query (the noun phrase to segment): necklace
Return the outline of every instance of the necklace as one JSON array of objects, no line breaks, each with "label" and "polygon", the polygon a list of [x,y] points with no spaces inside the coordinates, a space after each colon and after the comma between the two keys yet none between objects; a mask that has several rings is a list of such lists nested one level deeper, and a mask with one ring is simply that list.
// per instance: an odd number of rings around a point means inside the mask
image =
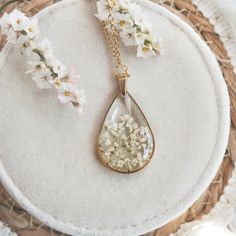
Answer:
[{"label": "necklace", "polygon": [[114,72],[115,77],[119,85],[120,91],[111,104],[104,119],[97,141],[97,151],[102,162],[107,166],[115,171],[123,173],[130,173],[138,171],[145,167],[148,164],[154,153],[155,143],[153,134],[146,118],[134,99],[127,90],[127,82],[130,76],[128,71],[128,67],[122,62],[119,41],[119,36],[112,13],[112,6],[109,5],[108,12],[108,24],[102,22],[105,35],[109,46],[111,50],[115,65]]}]

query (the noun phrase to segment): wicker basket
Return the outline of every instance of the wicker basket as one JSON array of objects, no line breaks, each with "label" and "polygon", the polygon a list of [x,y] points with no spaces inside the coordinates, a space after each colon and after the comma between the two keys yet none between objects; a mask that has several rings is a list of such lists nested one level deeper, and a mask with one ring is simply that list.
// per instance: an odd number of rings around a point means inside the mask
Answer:
[{"label": "wicker basket", "polygon": [[[236,86],[236,76],[233,72],[233,67],[222,42],[219,37],[214,31],[214,27],[210,23],[207,18],[204,17],[191,2],[190,0],[167,0],[162,5],[180,17],[190,25],[202,38],[209,46],[217,57],[229,91],[231,102],[231,127],[228,147],[227,148],[224,159],[216,176],[208,188],[196,202],[183,214],[176,219],[164,226],[152,232],[145,235],[146,236],[166,236],[177,231],[180,225],[186,222],[190,222],[201,218],[205,214],[209,213],[221,196],[234,167],[233,160],[236,160]],[[6,223],[15,231],[20,235],[29,236],[33,235],[37,236],[56,235],[60,235],[60,233],[54,231],[37,220],[30,215],[15,202],[4,189],[0,185],[0,220]],[[17,7],[29,15],[33,15],[47,6],[57,2],[52,0],[45,0],[19,1],[10,5],[4,10],[9,13],[13,8]],[[2,48],[5,43],[5,39],[0,34],[0,47]],[[157,2],[157,0],[152,1]]]}]

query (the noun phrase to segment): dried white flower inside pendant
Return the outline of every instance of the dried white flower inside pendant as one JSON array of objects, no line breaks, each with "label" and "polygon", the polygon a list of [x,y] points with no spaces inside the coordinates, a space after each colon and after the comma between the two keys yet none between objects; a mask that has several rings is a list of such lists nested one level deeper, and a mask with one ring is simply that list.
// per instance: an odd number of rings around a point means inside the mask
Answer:
[{"label": "dried white flower inside pendant", "polygon": [[135,172],[143,168],[149,161],[152,157],[154,152],[154,137],[147,121],[144,115],[132,97],[128,93],[125,95],[118,95],[113,102],[105,118],[98,140],[98,152],[101,159],[106,165],[116,171],[124,173],[130,173]]}]

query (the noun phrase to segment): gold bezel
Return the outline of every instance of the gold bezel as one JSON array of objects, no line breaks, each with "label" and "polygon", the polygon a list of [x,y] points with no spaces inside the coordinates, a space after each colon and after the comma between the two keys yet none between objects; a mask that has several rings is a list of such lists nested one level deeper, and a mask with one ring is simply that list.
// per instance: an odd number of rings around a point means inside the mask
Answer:
[{"label": "gold bezel", "polygon": [[130,97],[141,112],[141,113],[145,119],[145,121],[146,121],[152,137],[153,139],[153,149],[151,155],[151,156],[147,162],[140,168],[133,171],[127,172],[121,171],[112,167],[107,163],[109,162],[105,162],[104,159],[103,159],[99,149],[99,142],[101,135],[101,131],[103,127],[103,125],[105,121],[107,116],[110,109],[114,103],[117,97],[121,95],[120,93],[117,95],[116,95],[108,109],[103,120],[99,134],[97,140],[96,148],[99,158],[104,165],[110,169],[116,172],[124,174],[131,174],[140,171],[146,167],[149,163],[153,157],[156,149],[156,144],[154,135],[147,119],[143,112],[133,97],[127,91],[127,93]]}]

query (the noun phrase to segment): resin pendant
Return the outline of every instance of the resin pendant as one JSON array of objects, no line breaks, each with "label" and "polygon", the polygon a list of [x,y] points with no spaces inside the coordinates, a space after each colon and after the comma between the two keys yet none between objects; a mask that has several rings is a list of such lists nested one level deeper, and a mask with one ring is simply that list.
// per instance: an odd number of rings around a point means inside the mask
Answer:
[{"label": "resin pendant", "polygon": [[127,91],[125,94],[121,94],[116,97],[110,107],[105,118],[98,138],[97,147],[99,155],[103,163],[115,171],[123,173],[130,173],[138,171],[148,164],[154,153],[154,138],[149,125],[143,113],[135,101]]}]

